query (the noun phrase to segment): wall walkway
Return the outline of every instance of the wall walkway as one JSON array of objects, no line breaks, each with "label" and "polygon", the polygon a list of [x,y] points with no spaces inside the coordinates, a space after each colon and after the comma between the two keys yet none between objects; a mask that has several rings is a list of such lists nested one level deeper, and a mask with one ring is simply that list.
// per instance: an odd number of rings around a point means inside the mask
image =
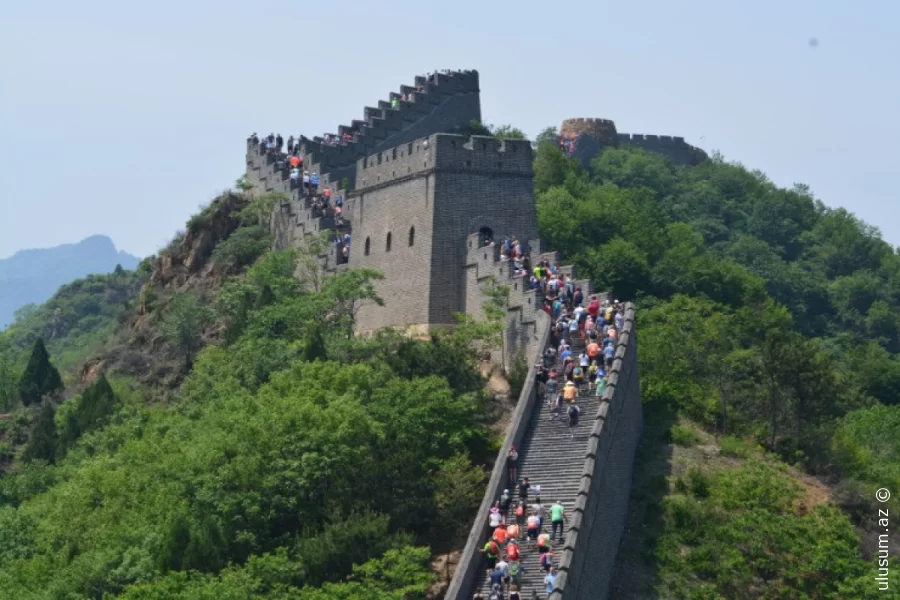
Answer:
[{"label": "wall walkway", "polygon": [[[566,538],[562,548],[554,548],[554,558],[559,570],[556,588],[550,596],[552,600],[604,599],[608,597],[613,567],[626,520],[634,458],[642,429],[642,411],[637,368],[637,345],[633,305],[626,304],[625,325],[619,336],[616,356],[603,398],[584,398],[581,423],[573,438],[567,440],[556,423],[549,421],[546,407],[539,397],[533,367],[519,400],[477,516],[453,579],[446,595],[446,600],[469,600],[477,590],[484,589],[484,557],[479,551],[489,537],[488,516],[491,505],[498,499],[503,489],[513,489],[514,483],[507,481],[505,459],[513,443],[520,449],[520,477],[529,476],[531,483],[542,486],[542,502],[547,506],[557,500],[563,501],[568,518]],[[523,554],[527,578],[523,580],[523,597],[529,598],[534,588],[542,599],[548,597],[544,589],[542,572],[534,578],[536,558]],[[549,341],[550,318],[541,312],[540,324],[542,349]],[[549,529],[549,519],[545,518],[545,530]]]}]

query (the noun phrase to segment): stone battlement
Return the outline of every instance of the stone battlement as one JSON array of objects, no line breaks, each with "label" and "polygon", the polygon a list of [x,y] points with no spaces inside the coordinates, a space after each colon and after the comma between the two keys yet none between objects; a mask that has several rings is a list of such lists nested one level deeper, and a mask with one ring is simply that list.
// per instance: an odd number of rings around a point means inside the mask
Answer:
[{"label": "stone battlement", "polygon": [[568,137],[577,137],[581,135],[588,135],[596,138],[600,140],[611,141],[615,140],[617,133],[616,127],[613,121],[605,119],[589,118],[577,118],[564,120],[560,128],[560,135]]},{"label": "stone battlement", "polygon": [[[362,120],[352,120],[350,125],[339,125],[335,136],[341,142],[328,144],[323,136],[300,136],[301,153],[305,156],[307,165],[317,164],[320,173],[340,174],[337,180],[345,176],[353,182],[357,160],[365,156],[419,137],[423,137],[438,131],[447,131],[481,119],[479,77],[477,70],[463,70],[416,77],[414,86],[400,85],[400,92],[391,92],[388,98],[398,100],[396,109],[389,100],[379,100],[376,106],[365,106]],[[345,134],[350,136],[349,141],[342,141]]]},{"label": "stone battlement", "polygon": [[576,138],[574,156],[580,159],[585,166],[591,159],[607,147],[639,147],[647,151],[665,155],[674,163],[694,165],[708,158],[704,151],[686,143],[683,137],[663,135],[618,133],[614,121],[603,119],[576,118],[564,120],[559,130],[561,136]]},{"label": "stone battlement", "polygon": [[356,165],[357,180],[355,188],[357,193],[403,179],[418,176],[438,170],[487,174],[518,175],[531,178],[532,170],[532,145],[526,140],[498,140],[489,136],[466,136],[451,134],[435,134],[425,138],[415,140],[360,159]]},{"label": "stone battlement", "polygon": [[618,134],[619,141],[625,143],[655,142],[661,145],[671,145],[673,146],[687,143],[683,137],[648,134]]}]

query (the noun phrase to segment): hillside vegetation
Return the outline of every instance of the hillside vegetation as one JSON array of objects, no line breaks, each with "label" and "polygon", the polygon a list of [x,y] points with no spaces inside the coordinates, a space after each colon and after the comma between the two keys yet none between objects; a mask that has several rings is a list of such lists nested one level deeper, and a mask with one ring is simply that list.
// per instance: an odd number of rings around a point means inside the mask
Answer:
[{"label": "hillside vegetation", "polygon": [[[635,529],[628,542],[645,550],[629,553],[650,576],[627,597],[700,598],[832,598],[863,597],[874,590],[873,542],[864,545],[849,524],[871,533],[881,505],[873,499],[876,488],[900,489],[900,361],[900,256],[871,228],[843,209],[826,208],[803,186],[780,190],[763,176],[717,158],[695,167],[674,167],[661,157],[631,150],[608,149],[585,169],[553,147],[547,132],[535,164],[541,234],[551,247],[562,249],[600,288],[637,301],[640,371],[647,424],[633,505],[653,526],[631,515]],[[679,419],[697,424],[734,445],[747,444],[829,482],[844,514],[823,508],[809,515],[791,508],[797,492],[774,471],[748,466],[715,474],[695,471],[700,492],[671,476],[672,466],[654,458],[671,451],[672,427]],[[795,556],[822,550],[821,566],[795,564]],[[626,565],[621,577],[635,578]]]},{"label": "hillside vegetation", "polygon": [[[498,445],[472,342],[496,343],[498,321],[472,322],[428,340],[408,340],[387,332],[368,340],[351,335],[359,303],[381,301],[373,291],[378,272],[353,269],[323,280],[314,258],[325,239],[312,240],[309,248],[272,252],[266,216],[277,198],[228,193],[192,219],[166,250],[133,271],[75,282],[0,335],[0,391],[9,418],[0,422],[0,597],[28,599],[302,599],[425,598],[434,579],[428,561],[462,545]],[[638,303],[639,358],[647,424],[633,500],[637,522],[626,542],[627,575],[638,582],[621,593],[636,598],[865,598],[875,571],[860,536],[873,516],[872,493],[879,486],[899,491],[900,255],[846,211],[826,208],[802,187],[780,190],[760,175],[717,158],[697,167],[672,167],[665,159],[638,151],[608,149],[585,170],[559,152],[549,131],[539,139],[535,175],[541,236],[603,288]],[[715,447],[716,461],[679,466],[665,457],[672,447]],[[811,501],[797,477],[813,475],[830,483],[833,497]]]}]

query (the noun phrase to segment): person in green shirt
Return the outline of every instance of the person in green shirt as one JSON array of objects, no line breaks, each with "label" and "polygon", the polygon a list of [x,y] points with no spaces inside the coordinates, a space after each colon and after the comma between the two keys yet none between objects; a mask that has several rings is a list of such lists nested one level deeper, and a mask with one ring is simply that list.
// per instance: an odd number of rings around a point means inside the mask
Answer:
[{"label": "person in green shirt", "polygon": [[563,504],[559,501],[558,501],[552,505],[550,510],[552,527],[551,534],[551,539],[556,538],[558,529],[559,533],[558,539],[561,544],[563,541],[565,516]]},{"label": "person in green shirt", "polygon": [[607,381],[605,376],[598,376],[596,386],[596,396],[602,396],[606,388]]}]

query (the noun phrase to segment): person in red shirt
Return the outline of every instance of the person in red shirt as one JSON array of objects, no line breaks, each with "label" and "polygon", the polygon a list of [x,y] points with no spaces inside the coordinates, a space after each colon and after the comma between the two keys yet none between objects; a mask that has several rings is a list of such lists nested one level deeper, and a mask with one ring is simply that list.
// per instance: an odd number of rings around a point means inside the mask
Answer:
[{"label": "person in red shirt", "polygon": [[292,156],[290,159],[290,164],[292,168],[298,168],[300,164],[300,158],[297,156]]},{"label": "person in red shirt", "polygon": [[600,303],[595,294],[591,297],[591,301],[587,308],[589,315],[596,321],[598,315],[600,310]]},{"label": "person in red shirt", "polygon": [[508,536],[507,530],[503,527],[497,527],[494,531],[492,539],[498,543],[501,547],[507,542]]},{"label": "person in red shirt", "polygon": [[510,543],[507,545],[506,549],[507,561],[518,561],[520,557],[519,548],[518,543],[511,543],[514,541],[510,539]]}]

